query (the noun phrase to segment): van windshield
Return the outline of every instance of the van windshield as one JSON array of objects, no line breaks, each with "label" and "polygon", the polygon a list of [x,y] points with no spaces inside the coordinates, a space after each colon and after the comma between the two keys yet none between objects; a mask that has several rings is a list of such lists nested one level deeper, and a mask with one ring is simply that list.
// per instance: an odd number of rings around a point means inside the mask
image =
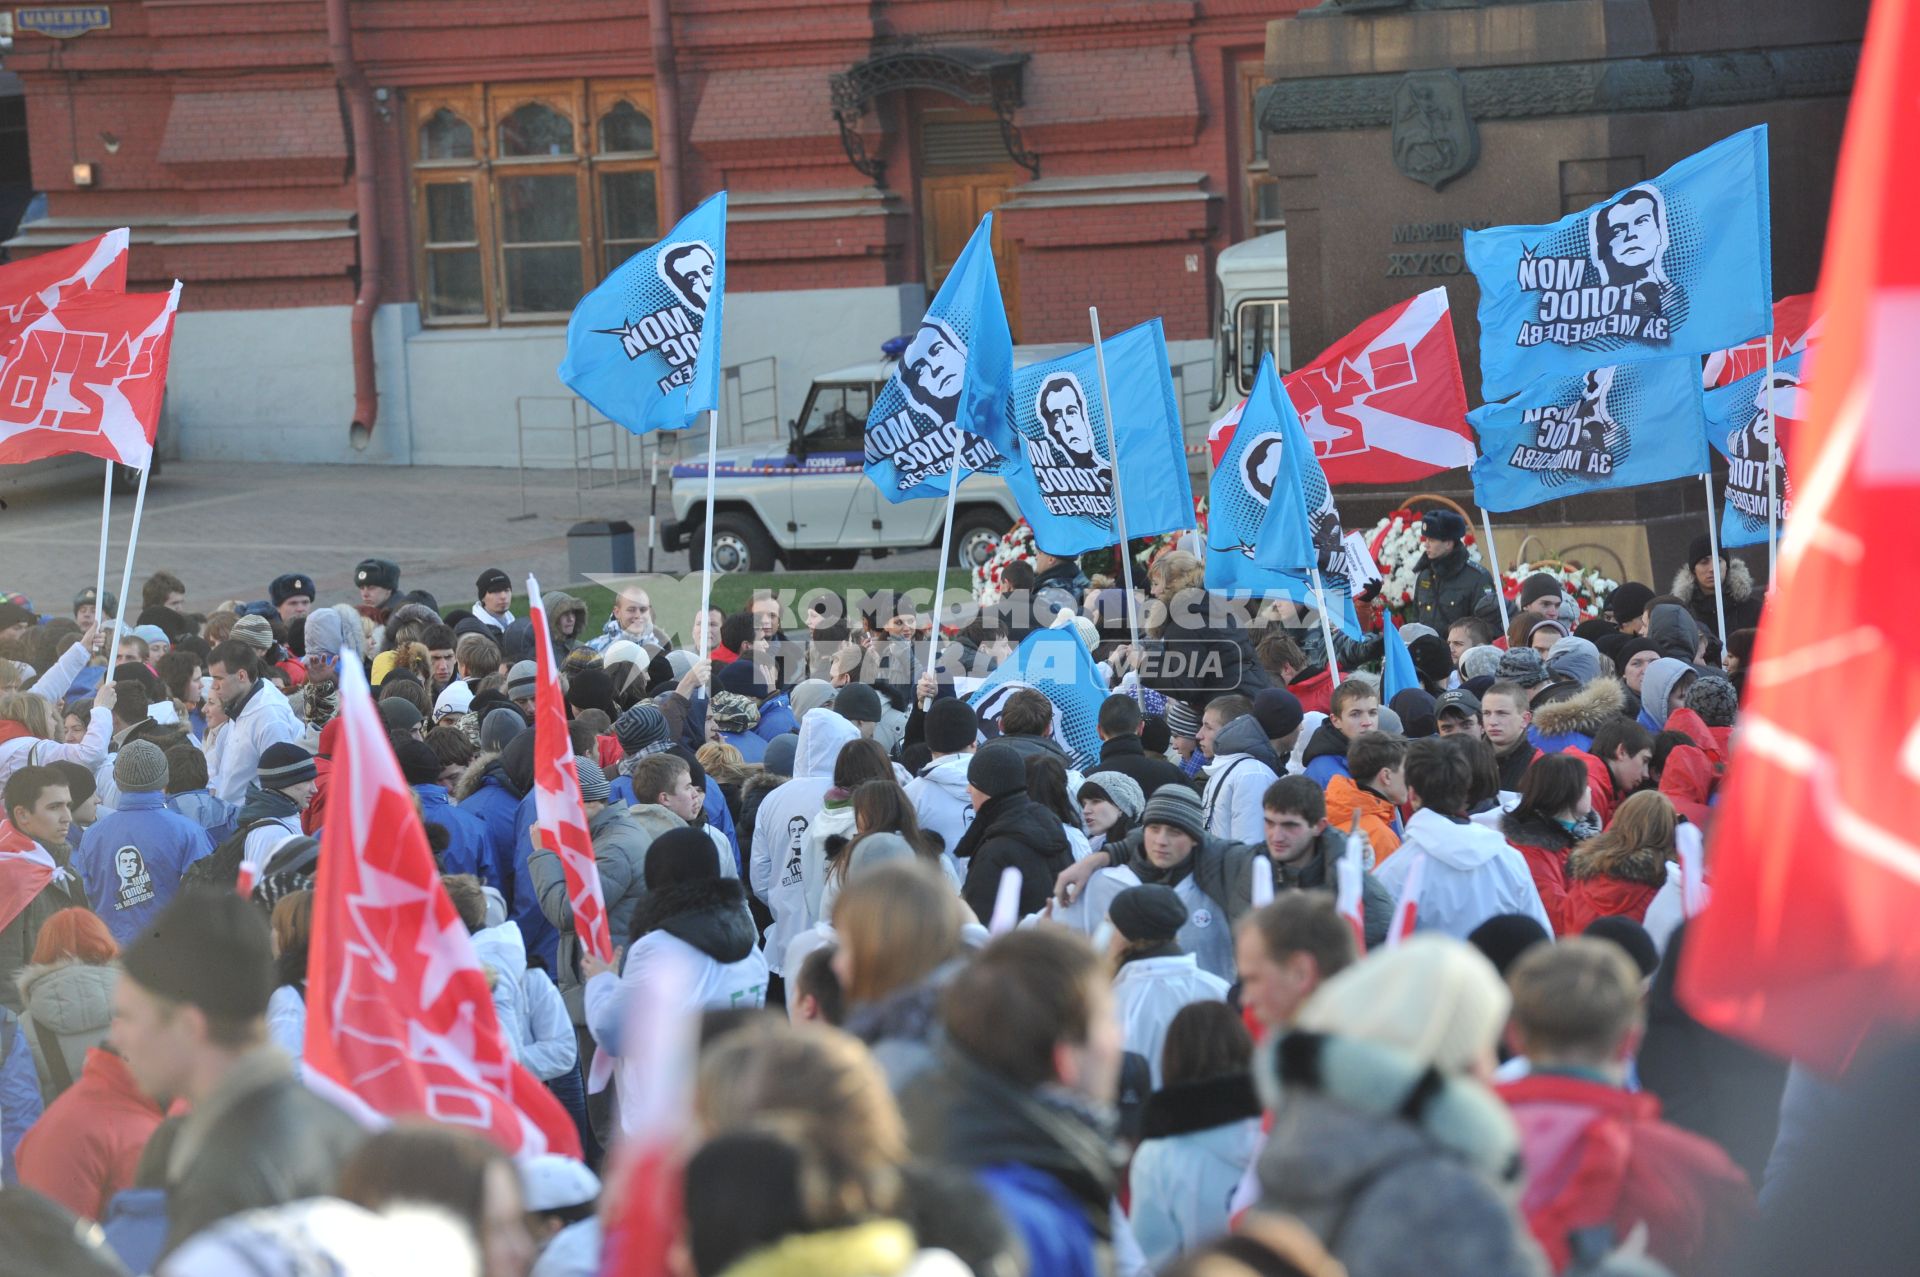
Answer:
[{"label": "van windshield", "polygon": [[815,385],[805,418],[801,423],[802,447],[808,453],[858,451],[864,450],[864,426],[873,399],[873,388],[866,383],[848,385]]}]

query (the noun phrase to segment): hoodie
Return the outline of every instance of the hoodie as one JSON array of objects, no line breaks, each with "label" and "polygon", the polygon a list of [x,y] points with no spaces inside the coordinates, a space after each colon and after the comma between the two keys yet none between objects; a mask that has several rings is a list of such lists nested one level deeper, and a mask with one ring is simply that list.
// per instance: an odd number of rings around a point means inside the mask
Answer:
[{"label": "hoodie", "polygon": [[493,972],[492,998],[503,1033],[517,1061],[542,1081],[563,1075],[575,1067],[579,1054],[573,1022],[560,992],[546,972],[528,967],[523,935],[513,923],[505,922],[471,934],[475,954]]},{"label": "hoodie", "polygon": [[1321,723],[1307,740],[1301,755],[1305,774],[1324,789],[1334,775],[1352,777],[1345,757],[1350,742],[1346,736],[1338,731],[1330,717]]},{"label": "hoodie", "polygon": [[[552,590],[543,593],[542,604],[546,614],[551,639],[556,653],[563,655],[583,643],[588,638],[588,612],[585,602],[563,591]],[[576,620],[570,637],[563,636],[561,619],[571,614]]]},{"label": "hoodie", "polygon": [[967,769],[971,759],[970,752],[941,757],[928,764],[906,787],[906,792],[915,809],[921,828],[941,837],[944,856],[951,864],[955,849],[974,818],[967,780]]},{"label": "hoodie", "polygon": [[1656,732],[1664,729],[1670,712],[1668,706],[1675,686],[1684,678],[1694,675],[1696,671],[1690,663],[1671,657],[1662,657],[1648,666],[1643,675],[1641,700],[1642,704],[1639,721],[1651,731]]},{"label": "hoodie", "polygon": [[1662,657],[1672,657],[1690,664],[1695,660],[1702,631],[1695,618],[1687,609],[1675,604],[1668,603],[1654,606],[1648,614],[1645,637],[1653,643]]},{"label": "hoodie", "polygon": [[1590,748],[1592,738],[1609,720],[1622,714],[1626,701],[1626,687],[1616,678],[1603,677],[1593,681],[1565,699],[1535,704],[1528,737],[1543,754],[1552,754],[1571,749],[1584,751]]},{"label": "hoodie", "polygon": [[1463,940],[1485,920],[1502,913],[1522,913],[1534,918],[1549,934],[1554,929],[1524,858],[1498,832],[1468,821],[1456,821],[1429,809],[1420,809],[1408,822],[1400,851],[1377,870],[1377,877],[1399,902],[1408,874],[1422,852],[1426,857],[1425,879],[1417,903],[1416,929],[1440,931]]},{"label": "hoodie", "polygon": [[1235,718],[1219,731],[1214,740],[1214,760],[1207,770],[1208,777],[1202,800],[1203,816],[1208,833],[1228,841],[1248,843],[1262,840],[1264,833],[1263,795],[1284,770],[1284,762],[1275,754],[1257,719],[1249,713]]},{"label": "hoodie", "polygon": [[749,862],[749,886],[774,916],[765,941],[776,975],[790,940],[808,927],[802,866],[808,831],[832,784],[831,777],[840,749],[860,736],[857,727],[836,712],[821,706],[806,715],[801,725],[795,760],[795,776],[765,796],[756,815]]},{"label": "hoodie", "polygon": [[[69,959],[51,964],[26,967],[19,975],[18,985],[24,1006],[19,1027],[31,1051],[44,1102],[49,1104],[80,1075],[88,1050],[104,1043],[110,1026],[112,994],[119,976],[118,966],[89,964]],[[50,1062],[45,1051],[57,1046],[60,1060]]]}]

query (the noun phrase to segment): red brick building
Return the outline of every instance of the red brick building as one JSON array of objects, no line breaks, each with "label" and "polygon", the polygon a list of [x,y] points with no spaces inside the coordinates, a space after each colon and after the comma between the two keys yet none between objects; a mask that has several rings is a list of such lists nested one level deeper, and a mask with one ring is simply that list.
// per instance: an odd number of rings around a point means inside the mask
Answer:
[{"label": "red brick building", "polygon": [[[186,281],[168,408],[172,446],[190,456],[513,464],[518,420],[557,405],[521,402],[565,393],[555,377],[567,311],[608,269],[713,190],[731,191],[726,358],[735,365],[773,357],[781,418],[793,415],[812,373],[876,356],[878,342],[909,327],[981,213],[997,208],[998,255],[1017,341],[1084,341],[1087,304],[1099,304],[1108,332],[1160,314],[1179,360],[1207,357],[1215,254],[1276,224],[1265,157],[1252,123],[1269,21],[1303,6],[1290,0],[659,0],[653,13],[629,0],[125,0],[102,6],[111,24],[59,39],[21,29],[6,63],[23,84],[34,185],[47,203],[8,245],[16,255],[78,241],[116,224],[133,227],[133,287]],[[348,444],[354,422],[372,428],[361,453]]]}]

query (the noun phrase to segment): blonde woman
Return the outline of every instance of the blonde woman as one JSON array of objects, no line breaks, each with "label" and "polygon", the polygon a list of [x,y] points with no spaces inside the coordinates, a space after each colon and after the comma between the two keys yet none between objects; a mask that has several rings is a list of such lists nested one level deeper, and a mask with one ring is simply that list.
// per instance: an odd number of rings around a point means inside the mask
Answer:
[{"label": "blonde woman", "polygon": [[96,693],[85,733],[79,743],[66,744],[64,726],[50,701],[32,692],[13,691],[0,696],[0,787],[19,767],[67,761],[95,770],[104,758],[112,730],[112,710],[117,701],[117,685],[110,679],[105,679]]}]

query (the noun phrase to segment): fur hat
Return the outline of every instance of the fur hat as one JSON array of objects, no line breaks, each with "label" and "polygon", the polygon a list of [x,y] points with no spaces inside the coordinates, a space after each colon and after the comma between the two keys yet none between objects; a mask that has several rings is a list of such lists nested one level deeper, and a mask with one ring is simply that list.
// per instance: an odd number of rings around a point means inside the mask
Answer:
[{"label": "fur hat", "polygon": [[1422,519],[1421,536],[1428,538],[1458,542],[1463,541],[1467,533],[1467,523],[1463,516],[1451,509],[1436,508],[1426,512]]},{"label": "fur hat", "polygon": [[305,597],[310,601],[316,597],[317,592],[311,577],[301,573],[287,573],[273,579],[269,585],[269,597],[276,609],[294,597]]},{"label": "fur hat", "polygon": [[400,576],[400,570],[397,564],[387,560],[376,558],[366,558],[355,567],[354,579],[356,587],[384,588],[390,591],[398,591]]}]

